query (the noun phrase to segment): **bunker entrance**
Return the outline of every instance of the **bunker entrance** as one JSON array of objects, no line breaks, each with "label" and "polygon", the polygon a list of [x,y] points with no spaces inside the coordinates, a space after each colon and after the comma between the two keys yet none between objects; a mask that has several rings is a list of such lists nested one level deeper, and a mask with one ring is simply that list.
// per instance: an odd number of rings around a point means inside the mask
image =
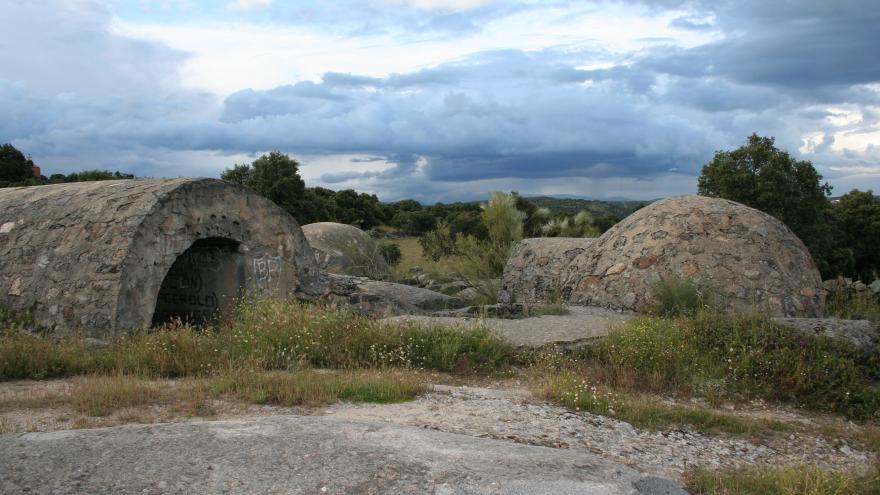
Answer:
[{"label": "bunker entrance", "polygon": [[179,318],[184,322],[199,325],[211,322],[221,310],[226,309],[240,293],[245,284],[245,274],[243,257],[239,250],[239,243],[228,239],[217,238],[199,239],[176,259],[163,280],[158,296],[152,322],[154,327]]}]

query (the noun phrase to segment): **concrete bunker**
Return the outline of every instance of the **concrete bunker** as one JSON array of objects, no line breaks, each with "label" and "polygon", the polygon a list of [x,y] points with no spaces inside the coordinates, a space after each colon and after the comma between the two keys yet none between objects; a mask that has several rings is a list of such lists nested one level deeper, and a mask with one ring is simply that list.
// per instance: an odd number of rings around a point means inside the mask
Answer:
[{"label": "concrete bunker", "polygon": [[288,298],[297,293],[321,294],[319,272],[312,251],[295,220],[272,202],[244,188],[217,179],[172,179],[164,180],[125,180],[0,189],[0,307],[32,311],[38,323],[59,331],[73,330],[98,336],[141,329],[178,317],[195,323],[204,322],[242,292]]}]

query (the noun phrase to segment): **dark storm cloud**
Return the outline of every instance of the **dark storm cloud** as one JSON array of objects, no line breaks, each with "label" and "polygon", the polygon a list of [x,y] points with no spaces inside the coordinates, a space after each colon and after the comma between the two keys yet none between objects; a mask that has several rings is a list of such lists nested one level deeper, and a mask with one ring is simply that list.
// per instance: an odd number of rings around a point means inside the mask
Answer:
[{"label": "dark storm cloud", "polygon": [[[718,41],[691,48],[664,46],[623,54],[567,46],[534,51],[498,50],[479,52],[427,69],[381,77],[339,72],[326,72],[319,81],[300,81],[266,90],[244,88],[222,99],[178,87],[178,70],[187,56],[159,45],[112,34],[110,13],[91,3],[78,3],[84,8],[64,9],[67,4],[18,2],[4,12],[12,29],[0,34],[0,142],[10,141],[36,157],[69,158],[70,168],[105,166],[150,175],[204,170],[197,164],[168,164],[167,157],[182,153],[252,154],[276,148],[291,153],[366,155],[355,162],[388,161],[395,165],[385,170],[355,170],[323,174],[320,179],[327,184],[369,183],[393,196],[448,197],[465,193],[461,184],[509,180],[516,184],[555,179],[653,179],[673,169],[693,176],[716,150],[739,146],[751,132],[777,136],[777,143],[793,151],[800,147],[803,132],[828,131],[814,151],[816,159],[868,166],[880,151],[831,153],[833,141],[827,122],[833,114],[817,105],[845,103],[860,105],[865,128],[878,125],[880,93],[869,84],[880,81],[874,38],[880,10],[874,3],[771,2],[763,4],[648,2],[654,8],[687,8],[693,12],[671,22],[677,29],[718,31]],[[402,24],[450,33],[471,30],[504,8],[487,5],[467,20],[454,13],[429,13],[403,8],[375,21],[374,30]],[[296,11],[300,22],[325,22],[337,7],[308,11],[308,5]],[[614,66],[584,70],[597,60]],[[372,9],[360,1],[353,9]]]}]

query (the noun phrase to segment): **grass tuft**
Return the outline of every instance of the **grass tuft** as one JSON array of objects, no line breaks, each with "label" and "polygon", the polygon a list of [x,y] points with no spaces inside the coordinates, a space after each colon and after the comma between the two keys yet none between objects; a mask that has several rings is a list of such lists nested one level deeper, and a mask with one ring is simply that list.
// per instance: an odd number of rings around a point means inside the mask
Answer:
[{"label": "grass tuft", "polygon": [[154,386],[136,377],[127,375],[120,375],[116,376],[87,376],[75,378],[70,387],[69,396],[71,404],[76,411],[92,416],[105,416],[117,410],[121,409],[138,407],[156,403],[162,398],[162,393]]},{"label": "grass tuft", "polygon": [[693,315],[711,306],[712,302],[711,294],[707,289],[699,287],[692,278],[673,273],[669,273],[664,276],[652,286],[652,293],[655,303],[649,312],[667,317],[686,316]]},{"label": "grass tuft", "polygon": [[312,371],[302,371],[293,373],[244,373],[229,375],[215,379],[212,384],[213,391],[249,402],[287,406],[305,405],[312,406],[323,405],[339,401],[387,403],[395,403],[411,400],[426,390],[425,385],[412,376],[398,373],[362,373],[348,372],[339,374],[319,373]]},{"label": "grass tuft", "polygon": [[605,386],[592,383],[570,370],[548,377],[541,385],[538,392],[543,399],[551,401],[577,411],[582,411],[616,418],[643,429],[652,430],[659,430],[682,425],[689,425],[699,432],[711,434],[721,433],[750,436],[771,436],[788,429],[787,425],[777,421],[746,419],[722,413],[703,407],[665,404],[656,399],[619,392]]}]

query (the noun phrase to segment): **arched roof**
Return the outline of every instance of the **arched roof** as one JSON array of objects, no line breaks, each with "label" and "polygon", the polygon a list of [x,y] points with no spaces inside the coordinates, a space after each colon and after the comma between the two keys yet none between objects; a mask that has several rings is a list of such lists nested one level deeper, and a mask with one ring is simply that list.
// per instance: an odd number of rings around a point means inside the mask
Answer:
[{"label": "arched roof", "polygon": [[[311,251],[294,219],[268,200],[244,188],[217,179],[182,179],[105,181],[0,189],[0,307],[32,309],[39,322],[55,328],[79,329],[102,334],[115,329],[136,329],[149,325],[161,282],[175,260],[198,239],[223,238],[239,242],[252,272],[247,273],[247,289],[282,295],[309,288],[318,275]],[[266,260],[270,260],[274,273],[265,273]]]}]

